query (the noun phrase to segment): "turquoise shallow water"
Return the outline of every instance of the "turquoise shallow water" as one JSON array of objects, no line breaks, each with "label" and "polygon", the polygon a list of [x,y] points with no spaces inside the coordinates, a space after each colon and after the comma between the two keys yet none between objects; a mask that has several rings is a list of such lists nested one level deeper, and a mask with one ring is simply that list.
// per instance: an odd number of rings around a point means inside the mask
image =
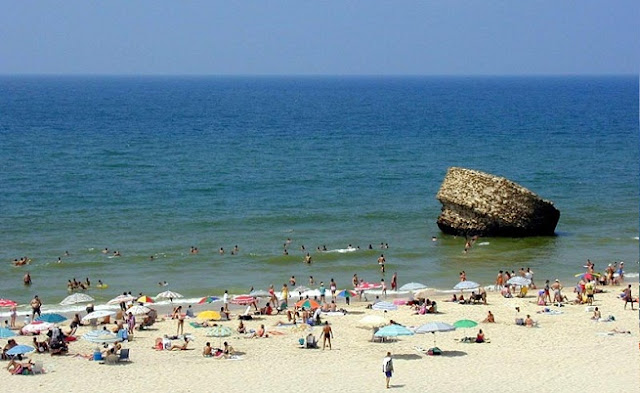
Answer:
[{"label": "turquoise shallow water", "polygon": [[[613,260],[625,260],[629,272],[638,272],[638,77],[497,77],[493,78],[293,77],[0,77],[0,144],[4,157],[0,179],[0,296],[26,303],[36,292],[49,304],[65,297],[67,279],[88,277],[108,283],[110,289],[89,291],[103,301],[125,290],[152,294],[163,290],[156,283],[167,280],[171,289],[195,297],[228,289],[237,293],[274,284],[278,287],[294,274],[303,284],[311,274],[319,281],[334,277],[340,285],[349,283],[353,272],[370,281],[381,279],[376,262],[381,241],[387,243],[388,276],[397,270],[401,282],[420,281],[445,289],[455,284],[459,270],[466,270],[469,278],[490,285],[497,270],[531,267],[539,278],[572,278],[588,257],[600,267]],[[463,254],[464,239],[441,235],[435,223],[440,207],[435,195],[449,166],[469,167],[508,177],[553,202],[562,211],[556,238],[482,239],[469,254]],[[316,253],[314,248],[325,244],[332,251],[349,246],[374,246],[374,251]],[[315,261],[310,267],[302,263],[301,244],[310,249]],[[28,267],[13,268],[10,261],[25,255],[33,260]],[[110,258],[99,251],[106,247],[122,252],[121,258]],[[20,281],[27,270],[35,282],[26,290]],[[288,256],[281,255],[285,239],[292,238]],[[190,245],[202,250],[199,255],[189,255]],[[240,255],[228,254],[237,243]]]}]

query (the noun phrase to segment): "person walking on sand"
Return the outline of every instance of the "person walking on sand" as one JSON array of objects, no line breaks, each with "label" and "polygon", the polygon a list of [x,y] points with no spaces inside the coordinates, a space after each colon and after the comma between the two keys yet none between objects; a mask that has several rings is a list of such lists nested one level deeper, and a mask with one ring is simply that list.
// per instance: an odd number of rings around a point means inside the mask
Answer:
[{"label": "person walking on sand", "polygon": [[333,337],[333,333],[328,321],[325,321],[325,324],[323,328],[323,350],[325,349],[325,345],[328,341],[329,348],[330,350],[332,349],[331,344],[331,340]]},{"label": "person walking on sand", "polygon": [[383,373],[385,374],[386,380],[386,389],[390,388],[390,380],[392,376],[393,371],[394,371],[392,359],[391,354],[390,352],[387,352],[386,357],[383,358]]}]

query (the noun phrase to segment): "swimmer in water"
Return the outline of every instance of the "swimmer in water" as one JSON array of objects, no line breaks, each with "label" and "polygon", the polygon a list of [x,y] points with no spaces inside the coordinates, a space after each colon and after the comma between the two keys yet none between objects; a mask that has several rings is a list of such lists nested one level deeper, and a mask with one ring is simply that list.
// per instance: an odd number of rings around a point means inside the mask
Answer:
[{"label": "swimmer in water", "polygon": [[162,281],[164,282],[159,282],[158,285],[161,286],[166,286],[168,285],[167,281]]},{"label": "swimmer in water", "polygon": [[225,251],[224,251],[223,247],[220,247],[219,252],[220,255],[224,255]]},{"label": "swimmer in water", "polygon": [[32,281],[31,277],[28,271],[24,276],[23,279],[24,285],[31,285]]},{"label": "swimmer in water", "polygon": [[312,258],[308,252],[304,258],[304,262],[308,264],[311,264],[312,262]]}]

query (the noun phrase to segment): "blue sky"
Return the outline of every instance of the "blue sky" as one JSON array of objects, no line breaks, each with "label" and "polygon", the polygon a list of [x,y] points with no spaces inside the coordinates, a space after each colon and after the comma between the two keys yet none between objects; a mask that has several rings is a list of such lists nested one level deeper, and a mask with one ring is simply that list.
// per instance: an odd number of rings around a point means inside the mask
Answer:
[{"label": "blue sky", "polygon": [[638,74],[640,62],[640,1],[521,1],[517,0],[499,1],[251,1],[242,2],[220,1],[28,1],[0,0],[0,74],[358,74],[483,75],[538,74]]}]

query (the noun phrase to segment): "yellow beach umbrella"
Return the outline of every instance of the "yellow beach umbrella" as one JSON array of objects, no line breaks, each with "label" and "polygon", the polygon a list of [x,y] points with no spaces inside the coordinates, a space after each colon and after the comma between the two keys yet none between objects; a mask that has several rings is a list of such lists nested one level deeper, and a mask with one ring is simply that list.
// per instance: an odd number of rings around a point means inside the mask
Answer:
[{"label": "yellow beach umbrella", "polygon": [[198,319],[209,320],[220,320],[221,316],[219,312],[211,310],[207,310],[207,311],[200,312],[197,316]]}]

